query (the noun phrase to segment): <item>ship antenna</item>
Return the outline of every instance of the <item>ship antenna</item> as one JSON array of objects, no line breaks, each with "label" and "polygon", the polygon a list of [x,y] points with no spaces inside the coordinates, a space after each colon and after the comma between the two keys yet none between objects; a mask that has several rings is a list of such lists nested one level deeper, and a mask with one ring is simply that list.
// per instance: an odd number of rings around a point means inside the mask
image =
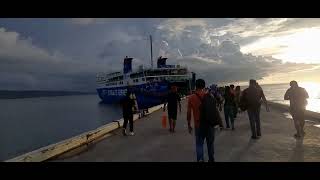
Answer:
[{"label": "ship antenna", "polygon": [[152,37],[150,34],[150,41],[151,55],[151,66],[153,70],[153,53],[152,48],[153,50],[152,45]]}]

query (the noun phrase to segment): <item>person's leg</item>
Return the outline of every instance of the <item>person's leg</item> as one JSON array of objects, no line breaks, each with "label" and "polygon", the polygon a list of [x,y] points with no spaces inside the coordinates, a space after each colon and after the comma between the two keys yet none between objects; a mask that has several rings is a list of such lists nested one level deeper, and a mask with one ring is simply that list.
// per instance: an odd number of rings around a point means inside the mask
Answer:
[{"label": "person's leg", "polygon": [[229,112],[229,118],[231,122],[231,126],[233,131],[234,129],[234,111],[233,106],[230,106],[229,109],[230,109]]},{"label": "person's leg", "polygon": [[291,110],[291,114],[293,119],[296,131],[297,133],[293,136],[297,137],[301,137],[301,127],[299,118],[298,114],[295,110]]},{"label": "person's leg", "polygon": [[173,111],[172,124],[172,132],[175,132],[175,129],[177,117],[177,109],[174,113]]},{"label": "person's leg", "polygon": [[302,138],[304,135],[304,118],[302,109],[299,109],[296,113],[296,121],[298,121],[299,129],[299,134]]},{"label": "person's leg", "polygon": [[260,106],[255,112],[255,116],[256,128],[257,136],[261,136],[261,131],[260,116]]},{"label": "person's leg", "polygon": [[168,117],[169,127],[169,131],[172,132],[172,118],[170,113],[168,110]]},{"label": "person's leg", "polygon": [[237,116],[237,105],[234,105],[233,108],[233,118],[236,118]]},{"label": "person's leg", "polygon": [[129,117],[130,128],[130,132],[133,132],[133,127],[134,129],[133,124],[133,115]]},{"label": "person's leg", "polygon": [[293,118],[293,119],[297,133],[296,132],[295,137],[301,137],[302,133],[301,134],[301,129],[300,120],[296,118]]},{"label": "person's leg", "polygon": [[229,121],[229,116],[228,107],[226,106],[224,106],[224,112],[226,124],[226,128],[230,128]]},{"label": "person's leg", "polygon": [[249,110],[250,109],[247,110],[250,124],[252,134],[252,138],[256,138],[257,137],[255,124],[254,119],[254,114],[252,110],[251,109]]},{"label": "person's leg", "polygon": [[204,151],[203,149],[204,139],[200,134],[199,128],[195,128],[195,132],[196,144],[196,151],[197,159],[198,163],[200,161],[204,161],[204,157],[203,153],[204,155],[203,151]]},{"label": "person's leg", "polygon": [[305,111],[303,108],[300,113],[300,122],[301,132],[304,137],[305,134],[304,128],[305,122]]},{"label": "person's leg", "polygon": [[123,135],[126,135],[126,129],[128,122],[128,117],[123,117],[124,119],[123,130],[122,131]]},{"label": "person's leg", "polygon": [[209,161],[210,162],[215,162],[214,155],[214,143],[215,135],[215,131],[214,127],[210,127],[207,134],[206,138],[207,146]]}]

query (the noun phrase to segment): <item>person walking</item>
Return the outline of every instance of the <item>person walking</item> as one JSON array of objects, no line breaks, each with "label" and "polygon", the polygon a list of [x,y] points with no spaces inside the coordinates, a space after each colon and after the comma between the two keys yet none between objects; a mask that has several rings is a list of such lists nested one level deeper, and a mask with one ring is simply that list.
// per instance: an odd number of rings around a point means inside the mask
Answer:
[{"label": "person walking", "polygon": [[307,98],[308,100],[309,96],[307,92],[304,88],[298,86],[298,84],[295,80],[290,82],[290,87],[286,92],[284,96],[284,100],[290,100],[290,112],[292,116],[297,133],[293,135],[296,138],[300,138],[304,136],[305,134],[304,130],[305,118],[305,113],[307,102]]},{"label": "person walking", "polygon": [[269,112],[269,107],[263,91],[261,87],[257,85],[256,80],[251,79],[249,82],[249,87],[244,90],[239,103],[246,106],[245,110],[247,110],[251,128],[252,135],[251,138],[253,139],[257,139],[262,136],[261,135],[260,113],[261,105],[262,101],[264,103],[266,107],[266,111]]},{"label": "person walking", "polygon": [[188,130],[191,135],[192,131],[191,120],[191,115],[193,114],[195,134],[196,144],[196,153],[198,162],[204,162],[204,150],[203,148],[204,140],[206,140],[209,159],[209,162],[215,162],[214,155],[214,147],[215,131],[214,126],[219,124],[220,120],[218,118],[219,112],[217,108],[215,103],[214,98],[211,94],[204,91],[205,85],[205,81],[202,79],[196,79],[196,89],[195,93],[191,95],[188,99],[187,112],[187,116]]},{"label": "person walking", "polygon": [[170,92],[168,94],[166,98],[166,102],[164,105],[163,111],[165,112],[166,108],[167,105],[168,109],[168,113],[169,127],[169,132],[170,132],[174,133],[175,131],[177,116],[177,109],[179,105],[179,111],[181,114],[181,100],[179,95],[177,92],[177,87],[175,86],[171,86]]},{"label": "person walking", "polygon": [[128,122],[129,122],[130,126],[130,131],[129,135],[133,136],[134,135],[133,119],[133,115],[138,109],[136,99],[134,94],[129,92],[129,89],[126,94],[126,95],[121,102],[122,106],[123,116],[124,122],[122,132],[125,137],[127,135],[126,130]]},{"label": "person walking", "polygon": [[[219,110],[220,112],[222,111],[222,107],[223,99],[220,93],[217,85],[216,84],[212,84],[214,85],[211,85],[210,90],[211,95],[215,98],[216,106]],[[223,126],[222,119],[221,122],[219,124],[220,130],[223,130],[224,127]]]},{"label": "person walking", "polygon": [[224,96],[224,112],[226,124],[226,128],[229,129],[230,127],[230,122],[231,124],[232,130],[234,130],[234,106],[235,102],[234,101],[234,96],[232,92],[231,94],[231,90],[229,86],[226,86]]},{"label": "person walking", "polygon": [[238,111],[240,100],[241,90],[240,86],[236,86],[235,91],[235,99],[234,114],[234,118],[236,118],[238,113]]}]

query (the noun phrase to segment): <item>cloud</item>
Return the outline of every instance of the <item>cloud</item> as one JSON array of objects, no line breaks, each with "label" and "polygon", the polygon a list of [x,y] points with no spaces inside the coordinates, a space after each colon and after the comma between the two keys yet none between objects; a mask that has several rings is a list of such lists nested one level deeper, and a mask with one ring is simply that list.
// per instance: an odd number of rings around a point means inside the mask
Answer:
[{"label": "cloud", "polygon": [[[224,22],[219,22],[222,27],[212,24],[206,19],[171,19],[163,21],[157,25],[156,35],[154,47],[154,55],[164,55],[168,57],[168,62],[173,64],[177,63],[188,66],[192,70],[196,72],[202,72],[198,74],[207,78],[210,82],[229,81],[244,81],[251,78],[261,79],[277,71],[291,72],[297,69],[312,68],[313,64],[306,65],[306,64],[285,63],[278,59],[268,56],[255,56],[249,53],[242,53],[241,46],[235,39],[243,40],[248,36],[254,36],[258,37],[270,34],[278,28],[281,28],[283,24],[287,22],[287,19],[265,19],[261,20],[247,19],[230,19]],[[132,56],[138,58],[140,63],[145,65],[149,63],[149,47],[145,40],[126,41],[120,40],[107,44],[102,52],[104,58],[113,57],[117,57],[119,61],[126,55]],[[258,32],[248,30],[253,27],[257,27]],[[222,29],[229,29],[236,28],[231,31],[222,32]],[[279,49],[287,48],[282,45]],[[245,28],[240,26],[246,24]],[[212,32],[212,28],[217,30]]]},{"label": "cloud", "polygon": [[88,64],[84,62],[79,62],[70,58],[66,57],[62,54],[58,52],[51,53],[44,49],[36,46],[32,44],[32,40],[29,38],[22,38],[19,33],[8,31],[4,28],[0,28],[0,89],[31,89],[54,90],[77,90],[81,91],[92,90],[93,84],[95,75],[95,72],[100,69],[98,64],[92,62]]},{"label": "cloud", "polygon": [[96,18],[73,18],[69,20],[71,21],[69,22],[75,23],[73,24],[84,25],[88,25],[96,22]]},{"label": "cloud", "polygon": [[86,26],[96,24],[102,24],[111,22],[116,21],[121,19],[119,18],[71,18],[66,20],[68,21],[66,22],[70,22],[72,24]]},{"label": "cloud", "polygon": [[[266,48],[264,57],[251,54],[251,50],[243,51],[244,46],[258,41],[262,38],[270,36],[279,36],[296,30],[292,29],[306,26],[301,19],[240,19],[234,18],[220,19],[145,19],[137,18],[133,19],[77,18],[68,20],[68,27],[72,26],[77,32],[77,43],[73,44],[73,52],[77,56],[67,56],[69,51],[68,44],[63,44],[64,52],[58,51],[53,48],[49,50],[34,43],[32,38],[4,28],[0,28],[0,89],[36,89],[65,90],[95,90],[95,73],[102,72],[121,71],[124,56],[131,56],[135,58],[133,64],[135,69],[138,65],[150,66],[150,43],[148,37],[150,33],[153,37],[153,49],[154,61],[160,55],[168,57],[168,64],[179,64],[187,66],[209,82],[246,81],[251,78],[261,79],[277,72],[282,73],[288,73],[300,70],[312,69],[315,64],[293,63],[286,63],[279,59],[272,57],[275,51],[281,51],[289,47],[281,45],[273,49]],[[318,25],[316,20],[308,20],[308,24]],[[80,59],[85,54],[86,59]],[[68,37],[71,41],[75,38]],[[81,42],[81,36],[85,37]]]}]

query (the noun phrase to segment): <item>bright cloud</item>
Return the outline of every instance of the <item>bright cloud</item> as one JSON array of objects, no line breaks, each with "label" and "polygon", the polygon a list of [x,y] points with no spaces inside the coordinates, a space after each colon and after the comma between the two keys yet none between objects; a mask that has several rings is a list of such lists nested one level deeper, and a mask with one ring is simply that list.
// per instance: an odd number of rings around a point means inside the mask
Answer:
[{"label": "bright cloud", "polygon": [[258,55],[271,55],[276,58],[282,59],[282,60],[290,62],[313,63],[320,63],[320,54],[319,47],[318,43],[320,42],[320,28],[306,28],[299,31],[295,33],[283,36],[273,37],[267,37],[260,40],[242,48],[241,47],[242,52],[247,53],[252,53]]}]

